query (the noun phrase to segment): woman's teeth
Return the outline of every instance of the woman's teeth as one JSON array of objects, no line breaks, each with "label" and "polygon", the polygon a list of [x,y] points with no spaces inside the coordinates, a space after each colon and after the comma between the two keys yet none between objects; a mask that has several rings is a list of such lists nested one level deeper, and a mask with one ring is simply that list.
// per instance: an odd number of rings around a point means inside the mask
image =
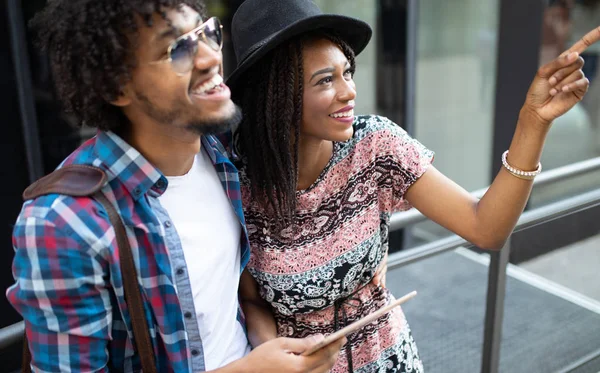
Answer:
[{"label": "woman's teeth", "polygon": [[331,117],[336,118],[349,117],[353,116],[353,110],[349,110],[349,111],[339,113],[335,113],[328,115]]},{"label": "woman's teeth", "polygon": [[217,92],[222,90],[223,77],[221,75],[217,74],[207,81],[194,89],[191,93],[198,94],[205,94],[210,91],[214,91]]}]

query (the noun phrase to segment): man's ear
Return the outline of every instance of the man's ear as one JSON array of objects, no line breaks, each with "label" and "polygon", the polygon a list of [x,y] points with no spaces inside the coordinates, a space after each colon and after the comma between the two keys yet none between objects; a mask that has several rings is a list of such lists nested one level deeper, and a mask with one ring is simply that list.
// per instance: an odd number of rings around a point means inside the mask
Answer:
[{"label": "man's ear", "polygon": [[132,91],[129,84],[125,85],[127,86],[122,87],[121,91],[118,96],[115,100],[110,101],[109,100],[110,104],[120,107],[125,107],[131,104]]}]

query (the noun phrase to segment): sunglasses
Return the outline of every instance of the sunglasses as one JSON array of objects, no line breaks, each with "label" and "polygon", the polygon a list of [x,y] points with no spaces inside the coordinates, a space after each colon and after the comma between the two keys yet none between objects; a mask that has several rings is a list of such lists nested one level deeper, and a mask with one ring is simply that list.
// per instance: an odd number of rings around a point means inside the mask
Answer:
[{"label": "sunglasses", "polygon": [[194,60],[199,50],[199,41],[203,42],[215,51],[221,51],[223,42],[222,31],[222,27],[221,23],[217,17],[212,17],[194,29],[186,33],[179,37],[170,44],[167,52],[168,57],[163,60],[151,62],[151,64],[170,62],[173,69],[176,73],[182,75],[192,70],[194,64]]}]

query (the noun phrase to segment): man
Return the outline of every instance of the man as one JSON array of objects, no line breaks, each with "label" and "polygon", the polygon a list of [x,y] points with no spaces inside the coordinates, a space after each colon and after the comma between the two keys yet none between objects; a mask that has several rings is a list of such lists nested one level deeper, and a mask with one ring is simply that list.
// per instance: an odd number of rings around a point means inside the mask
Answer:
[{"label": "man", "polygon": [[[299,354],[323,337],[273,340],[250,352],[237,297],[239,275],[249,259],[249,247],[240,203],[237,171],[214,135],[227,131],[241,119],[222,78],[221,29],[217,19],[204,19],[201,0],[54,0],[31,22],[40,34],[39,44],[49,55],[59,96],[66,108],[82,123],[99,128],[98,134],[69,156],[61,165],[78,164],[98,166],[107,172],[108,182],[101,190],[118,210],[125,225],[134,257],[158,372],[324,372],[331,368],[343,340],[305,358]],[[114,230],[102,206],[93,198],[50,194],[26,202],[16,223],[13,240],[16,251],[13,270],[16,283],[7,292],[8,299],[23,316],[32,357],[32,368],[43,372],[100,371],[140,371],[140,359],[132,342],[131,317],[124,299],[122,277]]]}]

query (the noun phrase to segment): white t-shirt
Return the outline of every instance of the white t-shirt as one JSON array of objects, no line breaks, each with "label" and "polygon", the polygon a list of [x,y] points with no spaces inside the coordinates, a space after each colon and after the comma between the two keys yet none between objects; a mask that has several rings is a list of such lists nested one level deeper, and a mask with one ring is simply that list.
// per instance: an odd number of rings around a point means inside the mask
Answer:
[{"label": "white t-shirt", "polygon": [[246,355],[251,350],[241,324],[236,320],[238,309],[238,291],[241,255],[240,250],[241,225],[225,192],[215,169],[206,152],[202,150],[196,155],[193,166],[185,176],[167,177],[169,183],[167,189],[159,199],[161,204],[167,211],[180,238],[188,270],[200,334],[203,345],[205,366],[207,370],[216,369]]}]

